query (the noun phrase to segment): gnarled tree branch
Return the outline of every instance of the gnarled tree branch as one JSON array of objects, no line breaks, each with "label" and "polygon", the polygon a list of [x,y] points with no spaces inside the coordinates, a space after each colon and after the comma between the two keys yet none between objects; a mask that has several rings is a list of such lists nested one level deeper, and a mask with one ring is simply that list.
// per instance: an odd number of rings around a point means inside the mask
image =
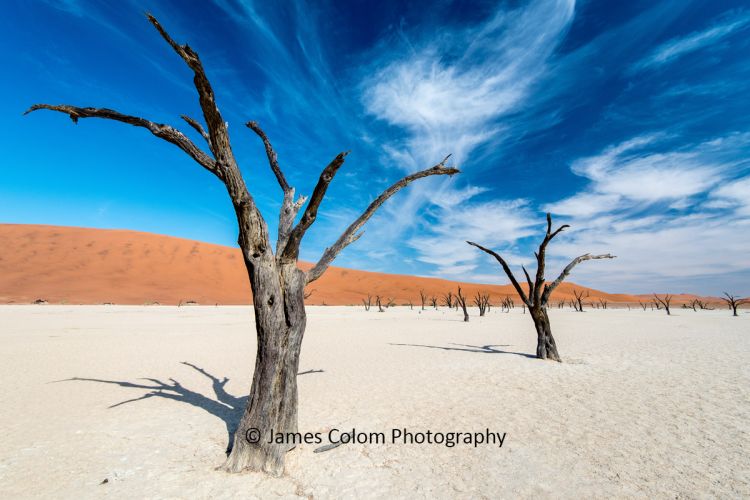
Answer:
[{"label": "gnarled tree branch", "polygon": [[529,300],[525,293],[516,279],[510,268],[504,259],[497,253],[476,243],[469,241],[466,242],[470,245],[476,247],[494,257],[499,262],[515,289],[521,299],[526,305],[530,304]]},{"label": "gnarled tree branch", "polygon": [[333,179],[338,170],[344,162],[348,152],[342,152],[335,157],[323,170],[315,187],[305,210],[298,224],[291,230],[285,247],[279,253],[279,258],[281,261],[297,259],[302,238],[307,230],[313,223],[316,219],[318,209],[323,200],[328,187]]},{"label": "gnarled tree branch", "polygon": [[267,136],[258,123],[254,121],[250,121],[245,125],[255,132],[264,144],[265,149],[270,167],[274,174],[283,192],[283,198],[282,205],[279,216],[279,222],[276,254],[279,255],[286,246],[294,221],[299,210],[306,200],[304,196],[300,197],[295,203],[294,199],[295,189],[289,185],[278,163],[277,155]]},{"label": "gnarled tree branch", "polygon": [[534,290],[532,299],[534,303],[538,303],[545,304],[542,300],[542,290],[545,279],[544,275],[545,273],[546,249],[547,246],[552,239],[570,225],[563,225],[553,232],[552,229],[552,218],[550,213],[546,213],[547,227],[545,236],[539,247],[539,251],[534,253],[537,260],[537,270],[535,280]]},{"label": "gnarled tree branch", "polygon": [[369,205],[362,215],[351,224],[331,247],[327,248],[315,266],[308,272],[307,281],[309,283],[317,279],[323,274],[330,264],[343,249],[358,239],[363,234],[358,232],[381,205],[400,190],[415,180],[429,176],[438,175],[453,175],[460,172],[457,168],[444,167],[450,156],[450,154],[439,163],[431,168],[406,176],[388,188]]},{"label": "gnarled tree branch", "polygon": [[563,270],[556,280],[549,284],[545,285],[543,294],[542,295],[542,304],[546,304],[551,294],[564,280],[570,273],[575,266],[583,261],[601,259],[612,259],[616,257],[610,254],[596,255],[584,254],[572,260]]},{"label": "gnarled tree branch", "polygon": [[181,115],[181,118],[191,126],[195,130],[201,135],[210,147],[210,138],[208,134],[203,127],[199,122],[190,117],[185,115]]},{"label": "gnarled tree branch", "polygon": [[23,114],[28,114],[37,110],[44,109],[56,111],[67,114],[76,124],[80,118],[99,118],[112,120],[147,129],[155,136],[173,144],[181,149],[202,166],[222,179],[221,171],[217,168],[216,161],[199,148],[186,136],[178,130],[170,126],[153,122],[139,117],[123,114],[107,108],[79,107],[67,105],[34,104]]}]

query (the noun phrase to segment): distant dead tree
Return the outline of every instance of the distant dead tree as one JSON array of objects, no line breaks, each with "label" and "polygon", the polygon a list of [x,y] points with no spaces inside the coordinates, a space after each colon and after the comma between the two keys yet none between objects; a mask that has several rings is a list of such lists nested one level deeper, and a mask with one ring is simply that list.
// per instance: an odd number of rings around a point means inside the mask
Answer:
[{"label": "distant dead tree", "polygon": [[606,310],[608,305],[608,301],[606,299],[600,298],[598,299],[600,306],[601,304],[601,308]]},{"label": "distant dead tree", "polygon": [[366,299],[362,299],[362,301],[364,305],[366,311],[369,311],[371,306],[372,296],[368,294]]},{"label": "distant dead tree", "polygon": [[666,293],[664,297],[660,297],[654,293],[654,299],[656,302],[658,309],[660,304],[662,306],[665,308],[667,314],[671,316],[670,309],[670,304],[672,299],[671,295],[667,294]]},{"label": "distant dead tree", "polygon": [[424,290],[420,290],[421,308],[421,310],[425,310],[425,305],[428,299],[427,295]]},{"label": "distant dead tree", "polygon": [[579,312],[583,312],[584,306],[583,298],[590,296],[588,291],[586,291],[573,289],[572,293],[573,293],[575,298],[572,300],[574,309]]},{"label": "distant dead tree", "polygon": [[485,292],[481,292],[477,291],[474,299],[474,303],[478,308],[480,317],[485,316],[485,314],[490,308],[490,295]]},{"label": "distant dead tree", "polygon": [[313,290],[307,291],[304,292],[304,297],[302,298],[306,299],[312,296],[312,294],[316,291],[314,288]]},{"label": "distant dead tree", "polygon": [[750,298],[741,298],[731,295],[724,291],[726,298],[722,297],[721,298],[728,306],[732,311],[734,316],[739,316],[737,311],[738,307],[742,305],[750,302]]},{"label": "distant dead tree", "polygon": [[388,308],[392,307],[396,305],[394,298],[391,297],[387,298],[387,299],[385,307]]},{"label": "distant dead tree", "polygon": [[699,299],[695,299],[693,302],[694,306],[697,305],[699,309],[704,310],[714,310],[706,303]]},{"label": "distant dead tree", "polygon": [[378,312],[384,312],[381,301],[381,298],[378,294],[376,297],[376,304],[378,307]]},{"label": "distant dead tree", "polygon": [[643,302],[639,300],[638,302],[640,306],[641,306],[644,311],[646,311],[648,304],[648,303]]},{"label": "distant dead tree", "polygon": [[454,299],[453,295],[451,291],[450,291],[443,295],[443,305],[449,308],[449,309],[453,307]]},{"label": "distant dead tree", "polygon": [[410,308],[410,310],[413,310],[413,303],[411,299],[409,299],[408,304]]},{"label": "distant dead tree", "polygon": [[545,270],[546,248],[550,241],[569,225],[563,225],[553,231],[551,214],[548,213],[546,234],[536,253],[537,267],[536,277],[533,281],[526,269],[522,266],[528,285],[528,296],[523,290],[505,260],[497,253],[472,242],[466,242],[493,256],[499,262],[525,306],[527,306],[534,322],[537,333],[537,357],[541,359],[550,359],[556,361],[561,361],[551,330],[550,322],[547,313],[546,308],[550,295],[563,281],[577,264],[584,261],[596,259],[615,258],[609,254],[597,255],[585,254],[575,258],[564,269],[555,281],[546,283],[544,274]]},{"label": "distant dead tree", "polygon": [[654,307],[655,306],[657,310],[661,310],[661,303],[655,299],[653,299],[651,300],[652,306],[652,311]]},{"label": "distant dead tree", "polygon": [[246,124],[263,142],[270,167],[283,193],[275,252],[272,246],[267,224],[245,182],[231,146],[227,122],[217,106],[214,92],[197,53],[189,45],[179,45],[151,14],[147,17],[162,37],[191,70],[205,124],[187,116],[182,117],[207,144],[208,152],[176,128],[105,108],[79,107],[68,105],[34,104],[26,113],[44,109],[65,113],[76,123],[81,119],[98,118],[116,121],[146,129],[155,136],[176,146],[223,183],[231,200],[239,229],[238,241],[247,270],[252,293],[257,341],[253,379],[247,405],[234,436],[232,449],[222,469],[231,472],[252,469],[279,475],[283,472],[284,456],[294,445],[261,439],[256,442],[246,439],[248,430],[257,430],[262,437],[268,436],[271,429],[286,436],[298,432],[298,407],[297,378],[300,350],[306,323],[303,288],[322,276],[339,253],[361,236],[361,228],[388,199],[412,182],[428,176],[457,174],[459,170],[445,166],[448,157],[431,168],[404,177],[380,194],[331,246],[324,251],[319,261],[308,271],[299,270],[297,263],[301,241],[314,222],[329,185],[344,162],[347,153],[340,153],[323,169],[301,217],[295,225],[296,218],[306,198],[295,199],[295,191],[288,183],[278,163],[276,154],[266,134],[257,123],[251,121]]},{"label": "distant dead tree", "polygon": [[436,296],[431,296],[430,299],[430,305],[436,309],[437,311],[438,307],[438,300]]},{"label": "distant dead tree", "polygon": [[467,301],[466,297],[462,292],[461,288],[459,285],[455,299],[456,304],[462,308],[464,316],[464,322],[469,322],[469,316],[467,308]]}]

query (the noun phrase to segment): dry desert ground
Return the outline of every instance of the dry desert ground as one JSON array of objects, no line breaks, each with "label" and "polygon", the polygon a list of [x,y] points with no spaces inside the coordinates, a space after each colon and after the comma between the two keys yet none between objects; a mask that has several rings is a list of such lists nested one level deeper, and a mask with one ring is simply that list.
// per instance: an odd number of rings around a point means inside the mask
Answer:
[{"label": "dry desert ground", "polygon": [[[750,491],[750,313],[733,318],[727,310],[699,311],[676,310],[670,318],[661,311],[594,310],[583,313],[550,309],[552,324],[564,364],[531,359],[535,346],[532,321],[518,308],[506,314],[497,310],[464,324],[458,311],[392,308],[381,314],[358,307],[310,307],[299,375],[300,431],[326,435],[332,429],[384,432],[386,443],[349,444],[321,453],[313,452],[320,444],[302,444],[288,454],[285,474],[277,479],[256,473],[230,474],[214,470],[224,459],[228,425],[238,420],[249,386],[256,351],[251,307],[5,306],[0,307],[0,429],[0,498],[539,498],[660,498],[747,497]],[[419,432],[505,432],[504,444],[392,444],[392,428]]]}]

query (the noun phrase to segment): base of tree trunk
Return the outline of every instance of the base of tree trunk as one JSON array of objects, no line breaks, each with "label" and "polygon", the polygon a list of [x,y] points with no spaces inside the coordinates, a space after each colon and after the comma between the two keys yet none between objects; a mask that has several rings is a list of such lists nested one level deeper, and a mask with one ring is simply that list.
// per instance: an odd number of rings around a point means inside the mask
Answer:
[{"label": "base of tree trunk", "polygon": [[283,446],[263,443],[263,446],[252,445],[246,441],[243,436],[236,435],[233,448],[224,464],[218,469],[231,473],[237,473],[248,470],[263,472],[277,477],[282,475],[284,470],[284,459],[285,455],[289,450]]},{"label": "base of tree trunk", "polygon": [[549,319],[545,310],[543,309],[536,311],[531,311],[537,332],[538,338],[536,354],[539,359],[546,359],[559,362],[562,361],[558,352],[555,341],[552,335]]}]

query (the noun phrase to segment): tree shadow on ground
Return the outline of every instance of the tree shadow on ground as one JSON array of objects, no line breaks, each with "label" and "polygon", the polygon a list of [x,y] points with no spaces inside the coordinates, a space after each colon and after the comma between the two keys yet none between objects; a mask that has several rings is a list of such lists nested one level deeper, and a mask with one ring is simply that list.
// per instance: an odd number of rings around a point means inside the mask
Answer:
[{"label": "tree shadow on ground", "polygon": [[[182,365],[188,366],[211,380],[215,399],[187,388],[171,377],[167,382],[154,378],[148,378],[138,379],[150,382],[151,384],[90,378],[75,377],[55,382],[76,381],[94,382],[117,385],[121,387],[150,390],[146,394],[111,405],[107,408],[115,408],[127,404],[155,397],[163,398],[185,403],[204,410],[222,420],[226,426],[228,443],[226,453],[230,453],[237,425],[247,404],[248,396],[238,397],[226,392],[225,387],[229,380],[226,376],[220,379],[205,370],[189,362],[181,362]],[[322,373],[322,370],[310,370],[298,373],[298,376],[315,373]]]},{"label": "tree shadow on ground", "polygon": [[437,346],[417,344],[389,343],[390,345],[399,346],[419,347],[444,350],[449,351],[459,351],[476,353],[495,354],[509,354],[516,355],[532,359],[536,359],[536,356],[531,354],[495,349],[498,347],[506,347],[510,345],[492,345],[476,346],[463,344],[451,343],[449,345],[459,347],[453,347]]}]

